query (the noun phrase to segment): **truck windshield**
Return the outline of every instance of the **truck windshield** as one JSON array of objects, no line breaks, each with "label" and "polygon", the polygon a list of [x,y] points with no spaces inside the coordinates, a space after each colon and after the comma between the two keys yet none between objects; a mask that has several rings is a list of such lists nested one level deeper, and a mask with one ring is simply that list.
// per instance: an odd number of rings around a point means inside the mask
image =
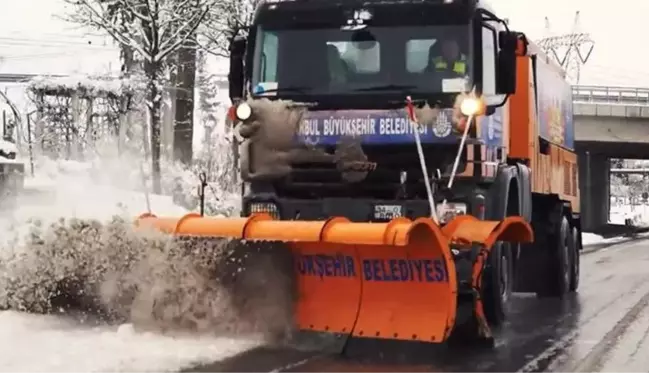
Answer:
[{"label": "truck windshield", "polygon": [[469,25],[441,25],[431,26],[367,27],[361,30],[351,31],[337,28],[325,29],[270,29],[258,28],[252,72],[252,93],[256,95],[267,94],[331,95],[350,94],[365,94],[377,92],[394,92],[447,93],[463,91],[471,84],[472,68],[468,45]]}]

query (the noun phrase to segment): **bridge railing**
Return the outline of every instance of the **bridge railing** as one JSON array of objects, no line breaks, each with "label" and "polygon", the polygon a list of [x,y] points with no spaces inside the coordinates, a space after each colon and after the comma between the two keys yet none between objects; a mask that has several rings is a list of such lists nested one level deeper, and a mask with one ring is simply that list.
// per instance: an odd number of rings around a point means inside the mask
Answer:
[{"label": "bridge railing", "polygon": [[649,105],[649,88],[621,87],[593,86],[578,85],[573,87],[573,101],[580,103],[601,103],[635,105]]}]

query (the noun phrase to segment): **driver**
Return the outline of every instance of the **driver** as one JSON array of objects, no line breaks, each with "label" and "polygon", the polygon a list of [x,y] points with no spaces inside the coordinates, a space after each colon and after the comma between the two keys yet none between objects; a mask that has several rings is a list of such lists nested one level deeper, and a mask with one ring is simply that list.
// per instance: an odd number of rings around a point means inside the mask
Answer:
[{"label": "driver", "polygon": [[467,71],[466,60],[466,56],[461,53],[459,44],[455,37],[451,36],[441,41],[441,48],[437,43],[432,45],[429,50],[429,71],[443,72],[460,77],[466,76]]},{"label": "driver", "polygon": [[342,58],[338,49],[333,45],[327,45],[327,59],[329,70],[330,84],[339,84],[346,83],[347,80],[348,68],[345,61]]}]

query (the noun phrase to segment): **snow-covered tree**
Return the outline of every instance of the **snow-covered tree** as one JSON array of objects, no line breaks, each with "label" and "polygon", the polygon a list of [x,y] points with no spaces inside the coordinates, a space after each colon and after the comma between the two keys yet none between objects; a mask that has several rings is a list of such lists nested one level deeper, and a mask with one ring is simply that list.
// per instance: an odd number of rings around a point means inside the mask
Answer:
[{"label": "snow-covered tree", "polygon": [[142,59],[147,82],[146,97],[149,118],[153,193],[160,193],[161,189],[160,161],[161,151],[161,132],[162,78],[166,59],[188,43],[217,1],[214,0],[67,0],[73,7],[73,13],[68,19],[77,23],[105,31],[118,43],[131,49]]},{"label": "snow-covered tree", "polygon": [[[649,191],[649,174],[640,172],[637,173],[611,174],[611,195],[620,198],[636,203],[641,200],[642,194]],[[649,169],[649,160],[635,159],[611,159],[611,169]]]},{"label": "snow-covered tree", "polygon": [[206,20],[199,29],[199,34],[205,38],[204,42],[199,43],[203,48],[214,55],[222,57],[229,57],[229,46],[231,41],[237,35],[245,33],[252,20],[254,10],[260,0],[222,0],[217,7],[214,7],[207,15]]}]

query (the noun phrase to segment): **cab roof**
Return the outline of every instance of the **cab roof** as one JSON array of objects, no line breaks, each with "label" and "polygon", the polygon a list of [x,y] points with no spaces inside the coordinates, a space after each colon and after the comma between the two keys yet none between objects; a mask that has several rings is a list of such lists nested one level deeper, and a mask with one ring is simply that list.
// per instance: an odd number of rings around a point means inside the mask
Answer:
[{"label": "cab roof", "polygon": [[288,14],[299,14],[300,20],[306,23],[316,22],[320,20],[333,20],[340,17],[342,12],[370,8],[377,13],[383,13],[398,18],[398,14],[392,13],[398,9],[403,9],[405,15],[412,16],[412,12],[408,12],[408,8],[420,10],[429,6],[433,9],[443,5],[448,12],[440,15],[438,10],[429,14],[443,19],[453,18],[457,16],[470,16],[478,6],[490,11],[484,0],[261,0],[256,7],[253,19],[253,24],[271,22]]}]

